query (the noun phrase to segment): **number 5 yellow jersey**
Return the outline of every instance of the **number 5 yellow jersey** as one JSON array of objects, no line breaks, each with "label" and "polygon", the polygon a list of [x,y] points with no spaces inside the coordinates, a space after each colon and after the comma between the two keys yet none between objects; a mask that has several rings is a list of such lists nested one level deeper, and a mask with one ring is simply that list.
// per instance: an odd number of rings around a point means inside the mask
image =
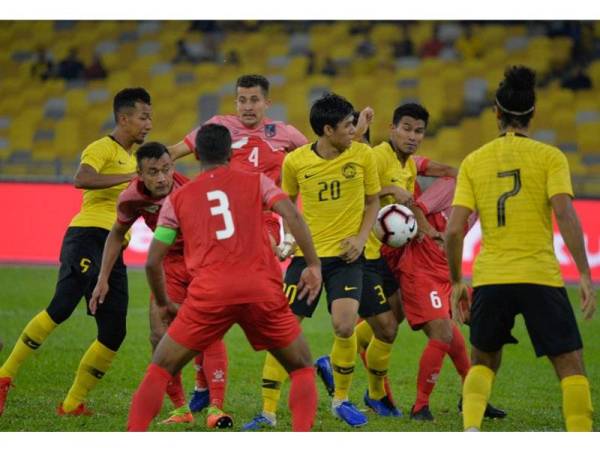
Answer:
[{"label": "number 5 yellow jersey", "polygon": [[567,159],[558,148],[512,133],[508,133],[485,145],[467,156],[460,166],[453,206],[462,206],[478,212],[482,230],[482,245],[473,270],[473,286],[493,284],[520,283],[531,283],[558,287],[563,285],[559,265],[554,253],[553,240],[552,213],[550,198],[557,194],[573,194]]},{"label": "number 5 yellow jersey", "polygon": [[283,165],[282,176],[282,187],[284,192],[291,196],[301,195],[304,217],[311,232],[315,247],[319,257],[339,256],[342,251],[340,244],[343,239],[358,234],[362,220],[365,207],[365,195],[375,195],[381,190],[374,158],[370,147],[365,144],[353,142],[351,146],[336,158],[327,160],[320,157],[315,150],[316,143],[305,145],[286,155]]}]

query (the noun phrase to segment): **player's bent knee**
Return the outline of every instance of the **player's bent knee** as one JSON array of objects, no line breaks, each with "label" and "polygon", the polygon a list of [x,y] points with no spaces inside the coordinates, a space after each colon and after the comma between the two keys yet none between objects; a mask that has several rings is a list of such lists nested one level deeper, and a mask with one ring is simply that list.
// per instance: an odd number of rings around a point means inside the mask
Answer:
[{"label": "player's bent knee", "polygon": [[343,322],[338,322],[334,321],[333,326],[335,335],[342,338],[347,338],[351,337],[354,332],[355,324],[350,322],[349,323]]}]

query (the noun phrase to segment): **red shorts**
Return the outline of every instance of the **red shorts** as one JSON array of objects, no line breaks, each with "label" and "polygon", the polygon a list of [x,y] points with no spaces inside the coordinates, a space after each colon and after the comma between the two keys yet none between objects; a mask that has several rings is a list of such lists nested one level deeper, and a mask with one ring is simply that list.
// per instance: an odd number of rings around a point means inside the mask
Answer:
[{"label": "red shorts", "polygon": [[[165,279],[167,294],[169,298],[173,303],[182,304],[187,296],[187,289],[192,279],[187,270],[185,264],[183,254],[167,254],[163,262],[163,267],[165,274]],[[153,296],[151,293],[151,301],[155,301]]]},{"label": "red shorts", "polygon": [[451,313],[450,300],[452,284],[448,281],[444,282],[421,273],[409,275],[401,274],[400,281],[401,299],[405,315],[412,329],[419,329],[428,322],[437,319],[451,319]]},{"label": "red shorts", "polygon": [[269,211],[266,211],[263,218],[265,225],[270,236],[272,236],[275,241],[276,245],[279,245],[281,241],[281,225],[279,216]]},{"label": "red shorts", "polygon": [[274,301],[246,303],[220,306],[208,305],[200,305],[192,300],[185,302],[167,331],[168,335],[175,341],[186,348],[202,352],[212,343],[221,339],[234,324],[239,324],[253,348],[257,350],[286,348],[301,334],[301,328],[296,318],[290,309],[286,299]]}]

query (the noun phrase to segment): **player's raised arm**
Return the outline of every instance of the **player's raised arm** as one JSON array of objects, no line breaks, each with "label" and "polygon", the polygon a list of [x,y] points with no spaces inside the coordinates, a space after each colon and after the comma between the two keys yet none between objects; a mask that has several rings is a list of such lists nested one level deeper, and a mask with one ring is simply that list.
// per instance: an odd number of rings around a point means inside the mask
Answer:
[{"label": "player's raised arm", "polygon": [[136,175],[135,171],[127,174],[100,174],[95,168],[88,164],[82,163],[79,166],[73,180],[74,186],[79,189],[102,189],[107,188],[131,181]]},{"label": "player's raised arm", "polygon": [[566,194],[557,194],[550,198],[551,202],[559,229],[567,247],[573,258],[580,274],[580,286],[581,308],[585,319],[591,319],[596,309],[596,296],[593,287],[590,270],[586,254],[582,229],[571,199],[570,195]]},{"label": "player's raised arm", "polygon": [[119,256],[127,232],[130,228],[130,225],[125,225],[116,221],[106,239],[103,251],[100,271],[97,282],[89,302],[89,307],[92,314],[96,312],[98,305],[103,303],[109,289],[109,285],[108,281],[112,270],[116,261]]},{"label": "player's raised arm", "polygon": [[176,144],[167,147],[169,151],[171,157],[173,161],[192,153],[192,151],[184,141],[181,141]]},{"label": "player's raised arm", "polygon": [[444,164],[430,160],[428,161],[427,167],[424,174],[425,176],[436,177],[449,177],[456,178],[457,174],[458,174],[458,170],[454,167]]}]

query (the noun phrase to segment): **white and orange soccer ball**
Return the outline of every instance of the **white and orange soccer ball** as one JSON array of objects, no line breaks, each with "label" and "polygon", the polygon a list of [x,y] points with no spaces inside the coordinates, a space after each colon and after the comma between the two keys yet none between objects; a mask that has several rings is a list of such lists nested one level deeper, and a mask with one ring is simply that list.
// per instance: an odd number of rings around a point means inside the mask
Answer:
[{"label": "white and orange soccer ball", "polygon": [[402,205],[396,204],[390,204],[380,209],[373,228],[376,236],[382,243],[396,248],[401,247],[407,243],[416,236],[418,230],[416,219],[413,212],[408,208]]}]

